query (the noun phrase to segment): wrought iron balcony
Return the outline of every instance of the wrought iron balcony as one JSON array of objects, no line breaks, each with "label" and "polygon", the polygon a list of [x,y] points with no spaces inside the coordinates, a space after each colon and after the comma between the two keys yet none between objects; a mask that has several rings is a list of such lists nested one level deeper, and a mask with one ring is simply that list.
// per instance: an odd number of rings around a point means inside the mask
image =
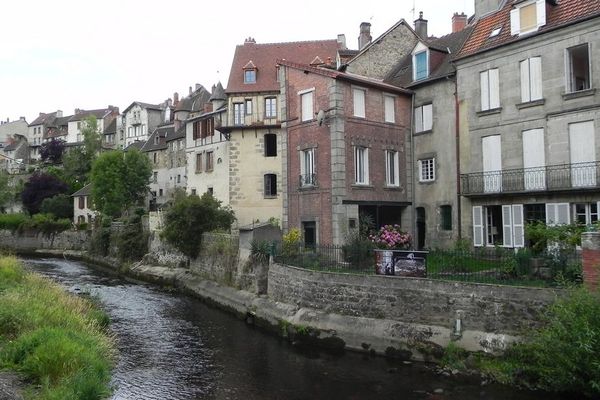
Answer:
[{"label": "wrought iron balcony", "polygon": [[299,175],[299,184],[301,188],[304,187],[310,187],[317,186],[317,175],[315,174],[305,174],[303,175]]},{"label": "wrought iron balcony", "polygon": [[591,189],[600,188],[600,161],[583,163],[554,165],[542,167],[513,169],[465,174],[461,174],[461,194],[466,196],[499,194],[506,193],[518,193]]}]

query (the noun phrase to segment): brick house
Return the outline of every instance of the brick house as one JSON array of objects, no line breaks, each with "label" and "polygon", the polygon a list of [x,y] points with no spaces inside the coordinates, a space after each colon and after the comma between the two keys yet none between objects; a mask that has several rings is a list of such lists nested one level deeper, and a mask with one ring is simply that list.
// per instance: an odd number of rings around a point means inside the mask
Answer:
[{"label": "brick house", "polygon": [[526,1],[476,0],[476,22],[472,33],[456,59],[460,113],[460,150],[461,190],[463,206],[463,236],[471,238],[475,247],[496,246],[516,248],[525,246],[524,227],[528,222],[541,221],[551,225],[574,222],[587,225],[598,220],[600,209],[600,90],[600,76],[597,72],[600,58],[600,1],[566,0],[532,0]]},{"label": "brick house", "polygon": [[282,147],[286,149],[284,167],[287,205],[284,209],[284,220],[289,228],[300,228],[305,244],[342,244],[350,229],[358,228],[360,214],[369,214],[377,226],[397,223],[410,230],[410,193],[406,168],[409,151],[406,147],[410,126],[412,92],[372,79],[339,71],[331,64],[308,65],[279,60],[284,118],[287,135]]}]

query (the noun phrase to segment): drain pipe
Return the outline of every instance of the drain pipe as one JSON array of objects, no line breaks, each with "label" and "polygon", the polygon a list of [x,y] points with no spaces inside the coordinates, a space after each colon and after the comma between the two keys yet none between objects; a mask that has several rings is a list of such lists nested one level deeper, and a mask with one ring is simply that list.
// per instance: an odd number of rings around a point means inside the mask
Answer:
[{"label": "drain pipe", "polygon": [[413,122],[414,107],[415,101],[415,92],[413,92],[411,98],[411,105],[409,121],[410,131],[410,135],[411,151],[410,160],[411,182],[411,198],[412,208],[411,215],[412,223],[412,227],[413,249],[415,245],[414,241],[417,240],[416,212],[416,192],[415,165],[414,161],[415,157],[414,131]]},{"label": "drain pipe", "polygon": [[462,237],[462,213],[461,198],[460,153],[460,114],[459,109],[458,86],[458,81],[456,72],[455,71],[454,81],[455,91],[454,95],[455,99],[455,142],[456,164],[456,189],[457,193],[456,197],[457,205],[457,225],[458,239],[460,240]]}]

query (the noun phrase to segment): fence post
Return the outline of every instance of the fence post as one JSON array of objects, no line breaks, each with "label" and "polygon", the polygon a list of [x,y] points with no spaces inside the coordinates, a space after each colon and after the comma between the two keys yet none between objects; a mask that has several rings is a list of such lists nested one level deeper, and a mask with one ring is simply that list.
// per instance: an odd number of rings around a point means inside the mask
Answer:
[{"label": "fence post", "polygon": [[584,232],[581,239],[582,243],[582,257],[583,271],[584,285],[591,290],[595,290],[598,284],[600,263],[600,232]]}]

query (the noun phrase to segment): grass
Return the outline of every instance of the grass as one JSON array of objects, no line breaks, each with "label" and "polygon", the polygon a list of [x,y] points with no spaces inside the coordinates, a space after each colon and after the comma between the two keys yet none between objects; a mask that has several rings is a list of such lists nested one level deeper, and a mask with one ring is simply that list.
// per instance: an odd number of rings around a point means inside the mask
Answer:
[{"label": "grass", "polygon": [[26,394],[29,399],[50,400],[98,400],[106,398],[110,393],[109,385],[114,356],[114,347],[111,339],[107,334],[108,317],[89,300],[65,293],[59,286],[47,279],[25,272],[17,259],[13,257],[0,257],[0,368],[18,371],[31,384]]}]

